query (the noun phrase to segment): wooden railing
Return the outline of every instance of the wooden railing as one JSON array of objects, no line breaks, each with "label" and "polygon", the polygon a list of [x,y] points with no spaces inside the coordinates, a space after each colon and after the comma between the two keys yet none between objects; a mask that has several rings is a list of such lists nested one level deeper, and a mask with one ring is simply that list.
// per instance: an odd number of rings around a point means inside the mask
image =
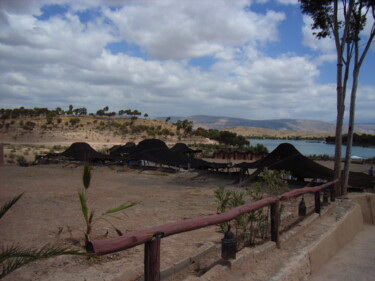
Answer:
[{"label": "wooden railing", "polygon": [[255,202],[248,203],[230,210],[224,213],[206,216],[169,223],[130,233],[119,237],[100,240],[94,240],[89,242],[87,246],[87,250],[96,254],[102,255],[125,250],[138,245],[145,244],[144,270],[145,276],[145,281],[160,281],[160,242],[161,238],[173,235],[227,222],[232,220],[239,216],[259,209],[267,206],[271,206],[271,238],[279,248],[279,228],[280,222],[279,209],[280,201],[286,200],[295,197],[308,193],[315,193],[315,212],[320,213],[321,206],[320,197],[320,191],[327,188],[333,189],[337,180],[315,187],[305,187],[300,189],[296,189],[277,196],[265,198]]}]

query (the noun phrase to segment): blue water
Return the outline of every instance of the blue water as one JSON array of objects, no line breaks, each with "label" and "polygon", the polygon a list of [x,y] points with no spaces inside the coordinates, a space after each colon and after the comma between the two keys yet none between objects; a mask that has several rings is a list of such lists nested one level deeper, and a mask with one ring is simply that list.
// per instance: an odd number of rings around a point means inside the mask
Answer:
[{"label": "blue water", "polygon": [[[280,143],[289,143],[293,145],[298,151],[304,155],[311,155],[315,154],[318,155],[322,154],[326,154],[330,156],[334,156],[335,151],[335,146],[332,144],[327,144],[323,142],[312,142],[301,140],[286,140],[264,139],[249,139],[250,145],[254,146],[259,143],[259,144],[263,144],[271,153]],[[352,156],[358,156],[366,159],[369,158],[375,157],[375,148],[352,146]],[[346,146],[342,146],[342,157],[344,157],[346,150]]]}]

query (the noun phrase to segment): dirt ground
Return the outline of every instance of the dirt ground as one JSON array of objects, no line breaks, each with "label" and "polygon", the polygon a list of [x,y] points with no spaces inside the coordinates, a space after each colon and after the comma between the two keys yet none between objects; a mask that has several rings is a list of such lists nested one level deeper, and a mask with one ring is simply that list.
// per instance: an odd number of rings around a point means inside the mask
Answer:
[{"label": "dirt ground", "polygon": [[[199,174],[192,172],[183,172],[172,174],[155,171],[146,171],[142,172],[120,168],[94,167],[92,171],[92,178],[89,190],[89,208],[93,208],[97,217],[104,212],[122,203],[139,202],[136,206],[129,209],[115,218],[108,218],[109,223],[104,220],[97,221],[94,226],[92,238],[114,237],[116,234],[110,224],[111,222],[124,233],[179,220],[217,213],[213,193],[218,186],[228,184],[234,180],[215,177],[195,177]],[[25,192],[24,197],[0,220],[0,239],[4,245],[14,243],[24,247],[39,247],[48,243],[77,248],[83,247],[83,239],[84,223],[77,193],[82,187],[82,166],[66,165],[41,165],[28,167],[8,166],[0,167],[0,205],[19,193]],[[143,273],[143,245],[122,252],[105,256],[96,261],[89,261],[81,257],[61,257],[31,264],[10,274],[3,280],[134,280]],[[215,226],[162,239],[161,269],[171,266],[176,262],[197,253],[199,247],[210,241],[218,242],[222,237]]]},{"label": "dirt ground", "polygon": [[[171,222],[206,215],[215,214],[217,205],[214,196],[214,191],[220,186],[224,185],[234,190],[244,190],[232,184],[235,178],[207,175],[200,175],[196,172],[179,172],[174,174],[157,171],[143,171],[131,170],[118,167],[102,167],[93,167],[91,184],[89,190],[89,208],[94,210],[97,219],[106,211],[122,203],[137,202],[138,204],[117,216],[96,220],[91,239],[98,239],[117,236],[111,223],[125,233]],[[15,244],[24,247],[40,247],[46,244],[51,244],[69,247],[75,249],[82,249],[84,242],[84,222],[77,193],[82,187],[82,176],[83,166],[58,164],[23,167],[8,165],[0,167],[0,205],[21,192],[25,192],[22,198],[0,221],[0,240],[3,245]],[[108,255],[92,260],[76,256],[64,256],[34,263],[19,269],[7,276],[4,280],[38,280],[42,281],[53,280],[83,280],[104,281],[137,280],[143,273],[143,245],[122,252]],[[214,242],[218,248],[222,237],[218,227],[214,226],[161,239],[161,270],[165,269],[182,260],[199,252],[199,247],[209,242]],[[365,172],[368,168],[364,165],[353,166],[353,170]],[[324,163],[329,166],[330,162]]]}]

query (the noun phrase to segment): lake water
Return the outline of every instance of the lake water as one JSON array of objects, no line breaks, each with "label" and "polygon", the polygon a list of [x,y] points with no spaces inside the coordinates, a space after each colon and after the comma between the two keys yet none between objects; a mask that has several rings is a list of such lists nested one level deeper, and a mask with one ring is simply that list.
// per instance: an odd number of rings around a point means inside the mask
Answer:
[{"label": "lake water", "polygon": [[[323,142],[311,142],[303,140],[288,140],[266,139],[249,139],[250,145],[254,146],[259,143],[259,144],[263,144],[271,153],[280,143],[289,143],[293,145],[298,151],[304,155],[311,155],[315,154],[318,155],[322,154],[326,154],[330,156],[334,156],[335,150],[335,146],[332,144],[327,144]],[[358,156],[366,159],[369,158],[375,157],[375,148],[352,146],[352,156]],[[342,146],[342,157],[345,157],[346,150],[346,146]]]}]

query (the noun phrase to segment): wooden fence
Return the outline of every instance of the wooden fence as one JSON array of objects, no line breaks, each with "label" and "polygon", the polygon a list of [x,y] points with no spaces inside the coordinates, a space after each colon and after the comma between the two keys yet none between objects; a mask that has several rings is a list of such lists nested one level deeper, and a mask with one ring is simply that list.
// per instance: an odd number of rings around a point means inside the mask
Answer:
[{"label": "wooden fence", "polygon": [[279,235],[280,218],[279,213],[280,201],[286,200],[295,197],[308,193],[315,193],[315,212],[320,213],[321,206],[320,195],[321,190],[328,188],[333,189],[337,180],[315,187],[305,187],[300,189],[296,189],[274,197],[268,197],[258,201],[245,204],[234,208],[224,213],[206,216],[169,223],[130,233],[119,237],[90,241],[87,246],[87,250],[96,254],[102,255],[125,250],[138,245],[145,244],[144,269],[144,277],[145,281],[160,281],[160,242],[162,238],[173,235],[227,222],[232,220],[239,216],[259,209],[267,206],[271,206],[271,240],[275,242],[278,247],[280,246]]}]

